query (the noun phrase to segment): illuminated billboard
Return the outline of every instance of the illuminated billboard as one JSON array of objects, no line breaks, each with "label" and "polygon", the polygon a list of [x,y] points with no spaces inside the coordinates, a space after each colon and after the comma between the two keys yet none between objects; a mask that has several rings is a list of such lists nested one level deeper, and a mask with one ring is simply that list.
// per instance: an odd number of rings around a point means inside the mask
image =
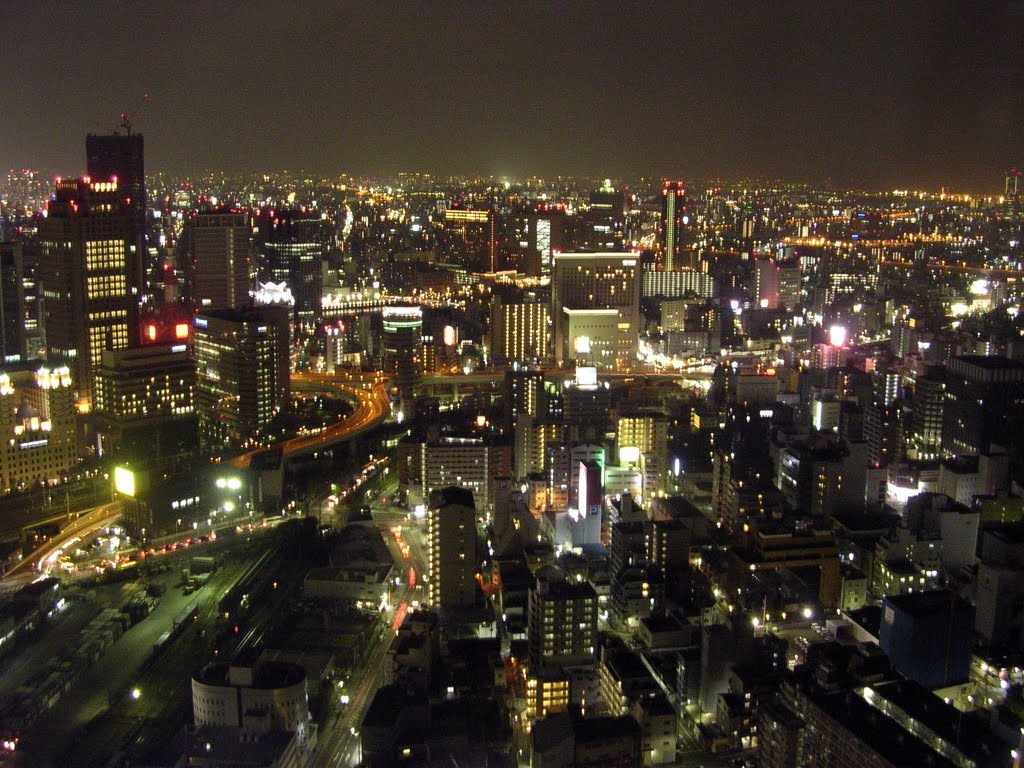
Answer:
[{"label": "illuminated billboard", "polygon": [[124,467],[116,467],[114,470],[114,487],[117,492],[125,495],[134,497],[136,492],[135,474],[129,469]]}]

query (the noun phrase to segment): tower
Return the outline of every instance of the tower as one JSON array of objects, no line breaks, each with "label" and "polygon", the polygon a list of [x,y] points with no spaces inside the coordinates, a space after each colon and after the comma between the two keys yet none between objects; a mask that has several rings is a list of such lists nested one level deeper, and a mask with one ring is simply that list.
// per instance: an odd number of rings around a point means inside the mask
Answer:
[{"label": "tower", "polygon": [[80,179],[58,180],[54,199],[48,204],[48,215],[40,221],[41,269],[45,307],[44,323],[49,361],[65,363],[72,368],[72,380],[77,386],[79,412],[88,412],[91,408],[95,369],[100,365],[103,351],[122,349],[136,344],[140,332],[138,318],[142,285],[141,258],[137,237],[137,222],[117,179],[102,180],[85,177]]},{"label": "tower", "polygon": [[21,244],[12,242],[0,242],[0,363],[22,362],[27,358],[26,339],[26,327],[23,254]]},{"label": "tower", "polygon": [[661,241],[663,256],[664,271],[673,271],[683,266],[680,262],[681,256],[681,238],[684,221],[685,198],[686,192],[682,181],[666,181],[662,193]]},{"label": "tower", "polygon": [[294,313],[293,322],[297,330],[310,331],[319,323],[323,291],[322,265],[331,239],[327,227],[327,222],[320,215],[301,210],[287,211],[269,212],[258,219],[260,261],[260,276],[262,280],[287,284],[294,299]]},{"label": "tower", "polygon": [[147,203],[144,164],[144,138],[142,134],[131,133],[128,126],[128,134],[86,135],[87,172],[89,177],[102,180],[115,179],[118,183],[118,190],[126,207],[130,211],[133,229],[131,242],[139,256],[136,268],[138,272],[137,283],[141,293],[145,287],[144,275],[147,255],[146,224],[146,207]]},{"label": "tower", "polygon": [[422,309],[418,306],[395,306],[383,308],[384,371],[393,377],[393,384],[397,386],[399,397],[399,408],[406,418],[415,416],[415,398],[418,392],[422,375],[422,368],[420,360],[420,351],[422,331]]},{"label": "tower", "polygon": [[427,539],[429,554],[429,601],[432,606],[448,613],[475,607],[480,593],[475,576],[477,568],[477,542],[476,513],[472,492],[464,488],[448,487],[431,493],[428,506]]},{"label": "tower", "polygon": [[273,417],[290,406],[288,309],[284,307],[268,306],[245,309],[206,310],[196,314],[194,339],[197,374],[197,394],[196,401],[201,439],[209,448],[243,444],[267,426]]},{"label": "tower", "polygon": [[187,232],[192,304],[198,309],[241,308],[250,304],[250,267],[253,255],[251,227],[245,213],[211,211],[198,214],[187,223]]}]

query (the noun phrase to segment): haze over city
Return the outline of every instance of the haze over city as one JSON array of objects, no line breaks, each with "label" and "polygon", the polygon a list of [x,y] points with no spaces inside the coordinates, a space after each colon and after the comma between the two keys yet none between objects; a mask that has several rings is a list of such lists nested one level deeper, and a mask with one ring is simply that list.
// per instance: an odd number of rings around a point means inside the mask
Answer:
[{"label": "haze over city", "polygon": [[846,186],[994,191],[1003,170],[1021,161],[1024,112],[1024,42],[1016,32],[1024,21],[1024,5],[1018,2],[718,3],[436,3],[166,4],[157,6],[99,2],[49,4],[13,0],[4,5],[0,36],[0,62],[7,84],[0,94],[0,165],[77,173],[82,164],[71,148],[80,134],[111,129],[149,93],[151,101],[135,122],[149,139],[148,167],[162,172],[302,169],[330,173],[381,174],[399,170],[523,177],[530,175],[657,176],[730,179],[763,177]]}]

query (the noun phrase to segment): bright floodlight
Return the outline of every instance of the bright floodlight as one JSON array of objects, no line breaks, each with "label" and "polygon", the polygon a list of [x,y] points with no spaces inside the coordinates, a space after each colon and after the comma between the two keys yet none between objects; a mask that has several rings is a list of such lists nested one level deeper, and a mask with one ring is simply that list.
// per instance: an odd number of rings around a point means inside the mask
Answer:
[{"label": "bright floodlight", "polygon": [[811,607],[806,607],[803,611],[804,618],[810,620],[813,616],[813,611]]},{"label": "bright floodlight", "polygon": [[136,687],[131,690],[131,696],[133,700],[138,700],[141,695],[140,689]]},{"label": "bright floodlight", "polygon": [[844,326],[836,325],[832,325],[829,331],[830,344],[835,347],[841,347],[845,346],[847,339],[847,330]]}]

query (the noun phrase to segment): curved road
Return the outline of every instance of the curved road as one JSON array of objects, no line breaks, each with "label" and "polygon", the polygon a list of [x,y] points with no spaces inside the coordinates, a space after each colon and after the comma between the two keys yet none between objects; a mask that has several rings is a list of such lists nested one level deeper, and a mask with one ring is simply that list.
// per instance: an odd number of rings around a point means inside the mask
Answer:
[{"label": "curved road", "polygon": [[[376,378],[372,389],[368,390],[342,381],[337,374],[300,373],[291,375],[291,382],[313,384],[354,397],[359,402],[356,411],[350,416],[314,435],[295,437],[278,444],[283,450],[283,459],[326,445],[354,437],[378,425],[390,412],[390,402],[385,381]],[[246,469],[250,466],[253,456],[268,449],[256,449],[233,459],[229,462],[238,469]]]}]

